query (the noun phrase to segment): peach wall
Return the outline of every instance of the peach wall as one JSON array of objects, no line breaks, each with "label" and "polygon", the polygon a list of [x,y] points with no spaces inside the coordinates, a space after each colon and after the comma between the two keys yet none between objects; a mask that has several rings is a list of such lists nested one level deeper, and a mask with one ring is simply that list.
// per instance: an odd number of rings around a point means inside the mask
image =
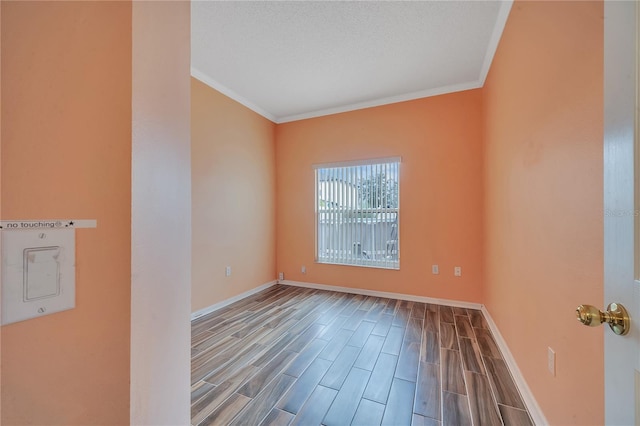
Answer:
[{"label": "peach wall", "polygon": [[[473,90],[278,125],[276,130],[277,196],[277,272],[284,272],[286,280],[299,281],[474,302],[482,302],[482,187],[481,100],[481,90]],[[402,156],[400,184],[400,247],[401,263],[399,271],[314,263],[314,173],[312,164],[389,156]],[[462,266],[462,277],[453,277],[453,266]],[[431,264],[440,265],[440,275],[431,275]],[[308,269],[306,275],[301,274],[302,264]]]},{"label": "peach wall", "polygon": [[[535,2],[515,1],[483,92],[485,155],[485,207],[486,304],[550,424],[603,424],[603,328],[593,329],[581,326],[575,319],[574,309],[581,302],[603,307],[603,2]],[[547,372],[547,349],[550,345],[557,353],[557,377]]]},{"label": "peach wall", "polygon": [[188,425],[190,418],[190,334],[191,232],[190,114],[190,1],[134,1],[132,8],[132,110],[131,253],[131,403],[130,424],[135,425]]},{"label": "peach wall", "polygon": [[[2,145],[2,101],[1,103],[2,95],[2,56],[0,52],[0,217],[1,219],[2,207],[2,190],[1,192],[2,184]],[[2,418],[2,379],[1,381],[2,373],[2,334],[0,330],[0,423]],[[1,53],[2,39],[2,8],[0,4],[0,51]],[[2,232],[0,232],[0,260],[2,257]],[[2,262],[0,262],[0,278],[2,275]],[[1,315],[1,304],[0,302],[0,313]],[[1,292],[0,294],[0,300],[1,302]]]},{"label": "peach wall", "polygon": [[[192,311],[194,312],[252,289],[275,279],[275,145],[274,138],[275,124],[197,80],[192,78],[192,212],[193,232],[192,285]],[[231,276],[225,277],[226,265],[233,267]]]},{"label": "peach wall", "polygon": [[11,2],[3,1],[1,5],[2,111],[1,215],[3,219],[81,218],[98,219],[98,228],[76,230],[76,309],[2,327],[2,424],[11,425],[27,424],[54,425],[127,424],[129,419],[130,249],[131,63],[131,2]]}]

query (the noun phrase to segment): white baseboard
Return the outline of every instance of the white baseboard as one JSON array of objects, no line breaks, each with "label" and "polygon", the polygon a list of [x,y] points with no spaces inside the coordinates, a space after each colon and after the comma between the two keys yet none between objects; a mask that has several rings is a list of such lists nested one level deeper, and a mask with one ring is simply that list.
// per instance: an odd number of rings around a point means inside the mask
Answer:
[{"label": "white baseboard", "polygon": [[513,356],[493,319],[484,305],[481,309],[487,321],[489,327],[498,347],[501,351],[505,361],[517,387],[530,414],[534,423],[539,426],[547,425],[549,424],[536,400],[526,382]]},{"label": "white baseboard", "polygon": [[337,286],[295,281],[283,280],[277,282],[280,284],[292,286],[309,288],[347,293],[357,294],[369,296],[380,297],[403,300],[437,304],[445,305],[464,308],[477,309],[481,309],[482,305],[478,303],[475,303],[444,299],[398,293],[378,291],[357,288],[341,287]]},{"label": "white baseboard", "polygon": [[274,281],[269,282],[250,290],[222,301],[215,304],[192,313],[191,316],[191,321],[220,309],[240,300],[259,292],[264,290],[278,283],[275,279]]}]

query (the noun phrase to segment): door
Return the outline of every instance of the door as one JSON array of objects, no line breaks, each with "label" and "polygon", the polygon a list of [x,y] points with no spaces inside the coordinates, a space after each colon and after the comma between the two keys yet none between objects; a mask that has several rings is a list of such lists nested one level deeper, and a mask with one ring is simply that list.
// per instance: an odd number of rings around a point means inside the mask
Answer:
[{"label": "door", "polygon": [[637,51],[636,47],[637,3],[629,1],[604,1],[605,18],[604,59],[604,271],[604,303],[619,302],[626,307],[631,318],[630,332],[624,336],[618,336],[606,327],[604,344],[605,372],[605,420],[607,425],[640,425],[640,419],[637,389],[640,385],[640,321],[640,284],[634,280],[639,277],[636,264],[638,211],[640,207],[636,203],[637,179],[634,173],[634,164],[637,157],[635,137],[636,129],[636,105],[637,83],[636,69]]}]

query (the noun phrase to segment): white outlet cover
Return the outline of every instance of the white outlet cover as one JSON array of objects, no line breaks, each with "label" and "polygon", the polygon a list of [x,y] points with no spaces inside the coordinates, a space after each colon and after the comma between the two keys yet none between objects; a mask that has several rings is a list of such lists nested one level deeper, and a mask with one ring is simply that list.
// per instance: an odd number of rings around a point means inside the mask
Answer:
[{"label": "white outlet cover", "polygon": [[548,369],[551,374],[555,377],[556,375],[556,355],[552,348],[548,347]]}]

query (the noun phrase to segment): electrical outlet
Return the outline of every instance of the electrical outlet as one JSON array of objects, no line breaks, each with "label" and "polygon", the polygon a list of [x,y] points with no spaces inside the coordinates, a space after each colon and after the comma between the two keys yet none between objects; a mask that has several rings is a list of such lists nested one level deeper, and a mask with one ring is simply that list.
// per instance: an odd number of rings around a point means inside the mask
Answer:
[{"label": "electrical outlet", "polygon": [[279,281],[283,281],[284,279],[284,273],[282,272],[280,272],[278,276]]},{"label": "electrical outlet", "polygon": [[226,266],[225,271],[225,276],[227,276],[227,277],[231,276],[231,266]]},{"label": "electrical outlet", "polygon": [[457,266],[455,267],[454,268],[454,276],[459,277],[462,275],[461,268],[462,267]]},{"label": "electrical outlet", "polygon": [[301,268],[301,270],[302,274],[306,274],[306,267],[304,264]]},{"label": "electrical outlet", "polygon": [[432,265],[432,274],[436,274],[435,275],[439,274],[439,269],[438,265]]},{"label": "electrical outlet", "polygon": [[552,348],[548,346],[548,369],[549,371],[552,375],[554,378],[556,375],[556,355]]}]

